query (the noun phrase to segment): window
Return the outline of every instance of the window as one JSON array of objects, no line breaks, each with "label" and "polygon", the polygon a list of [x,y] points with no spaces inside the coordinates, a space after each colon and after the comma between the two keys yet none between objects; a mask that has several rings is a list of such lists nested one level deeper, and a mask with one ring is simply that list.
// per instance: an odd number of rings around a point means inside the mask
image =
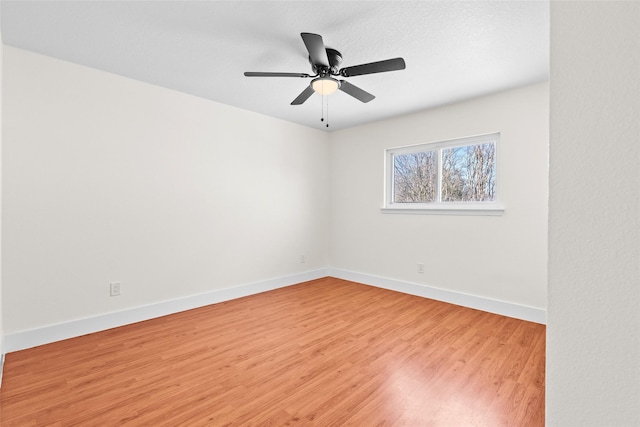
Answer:
[{"label": "window", "polygon": [[435,213],[495,214],[501,214],[503,210],[497,200],[497,150],[499,142],[499,133],[391,149],[386,150],[386,184],[384,212]]}]

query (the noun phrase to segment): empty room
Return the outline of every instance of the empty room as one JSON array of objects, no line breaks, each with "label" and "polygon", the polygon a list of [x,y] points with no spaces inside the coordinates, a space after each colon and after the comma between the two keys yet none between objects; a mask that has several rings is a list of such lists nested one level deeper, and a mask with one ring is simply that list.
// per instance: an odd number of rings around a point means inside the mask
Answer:
[{"label": "empty room", "polygon": [[484,426],[640,426],[640,139],[640,2],[474,1],[0,1],[1,58],[1,154],[0,425],[7,426],[223,425]]}]

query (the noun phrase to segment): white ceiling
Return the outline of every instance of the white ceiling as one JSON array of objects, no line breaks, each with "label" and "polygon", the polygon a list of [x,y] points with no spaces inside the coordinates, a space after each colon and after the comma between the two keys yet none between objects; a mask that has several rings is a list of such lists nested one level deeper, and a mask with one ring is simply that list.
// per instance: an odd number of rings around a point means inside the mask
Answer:
[{"label": "white ceiling", "polygon": [[243,71],[264,71],[312,73],[300,32],[310,32],[322,35],[326,46],[339,50],[343,56],[343,67],[403,56],[408,67],[404,70],[349,78],[349,82],[375,95],[377,99],[365,104],[340,91],[328,97],[331,131],[546,80],[549,69],[549,1],[152,1],[22,1],[2,0],[1,5],[3,43],[36,52],[311,127],[327,130],[321,122],[322,104],[320,95],[315,94],[301,106],[290,106],[291,101],[309,84],[310,79],[290,78],[246,78]]}]

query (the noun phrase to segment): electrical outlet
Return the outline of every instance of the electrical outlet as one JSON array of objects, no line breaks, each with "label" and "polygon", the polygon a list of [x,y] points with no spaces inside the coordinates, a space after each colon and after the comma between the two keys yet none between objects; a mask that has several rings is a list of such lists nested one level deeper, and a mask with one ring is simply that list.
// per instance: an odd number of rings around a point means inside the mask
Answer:
[{"label": "electrical outlet", "polygon": [[424,264],[422,263],[418,263],[417,266],[417,273],[424,274]]},{"label": "electrical outlet", "polygon": [[110,283],[110,296],[119,296],[120,294],[120,282],[114,282]]},{"label": "electrical outlet", "polygon": [[306,263],[306,259],[305,255],[301,255],[300,258],[300,262],[301,264],[305,264]]}]

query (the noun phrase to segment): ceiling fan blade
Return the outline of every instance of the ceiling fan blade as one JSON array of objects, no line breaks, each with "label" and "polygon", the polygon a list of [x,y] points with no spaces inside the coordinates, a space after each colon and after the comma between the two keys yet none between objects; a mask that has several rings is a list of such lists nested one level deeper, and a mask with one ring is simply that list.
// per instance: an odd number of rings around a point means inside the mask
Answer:
[{"label": "ceiling fan blade", "polygon": [[308,74],[302,73],[293,73],[271,72],[246,72],[243,74],[247,77],[296,77],[303,78],[312,77]]},{"label": "ceiling fan blade", "polygon": [[306,47],[310,57],[313,65],[326,68],[330,67],[329,61],[324,43],[322,38],[320,35],[311,33],[301,33],[301,36]]},{"label": "ceiling fan blade", "polygon": [[344,68],[340,70],[340,74],[345,77],[350,77],[354,76],[378,73],[399,70],[405,69],[406,65],[403,58],[395,58],[386,60],[353,66]]},{"label": "ceiling fan blade", "polygon": [[350,95],[364,103],[370,102],[371,100],[375,99],[375,96],[363,90],[358,87],[347,82],[348,81],[341,80],[339,90],[340,90]]},{"label": "ceiling fan blade", "polygon": [[302,104],[315,92],[313,88],[310,85],[291,102],[291,105],[300,105]]}]

